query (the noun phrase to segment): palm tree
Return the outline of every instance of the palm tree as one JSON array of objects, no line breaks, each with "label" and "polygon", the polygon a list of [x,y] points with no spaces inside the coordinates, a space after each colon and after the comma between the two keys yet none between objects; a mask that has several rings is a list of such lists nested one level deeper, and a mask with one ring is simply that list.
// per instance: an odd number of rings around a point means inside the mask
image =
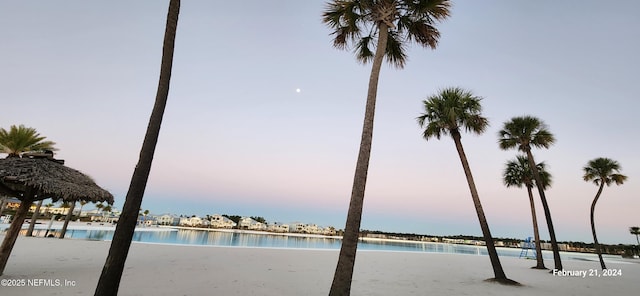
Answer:
[{"label": "palm tree", "polygon": [[95,208],[99,211],[97,212],[102,212],[104,207],[105,206],[101,203],[99,203],[95,205]]},{"label": "palm tree", "polygon": [[69,201],[64,201],[64,199],[61,203],[60,207],[64,209],[69,209],[71,206]]},{"label": "palm tree", "polygon": [[640,227],[636,226],[634,226],[629,228],[630,234],[634,235],[636,236],[637,244],[638,245],[640,246],[640,239],[639,241],[638,237],[640,234]]},{"label": "palm tree", "polygon": [[[511,160],[507,162],[506,167],[503,173],[503,182],[508,187],[514,186],[520,188],[524,185],[527,190],[530,204],[534,234],[536,253],[536,257],[537,265],[533,268],[540,269],[546,269],[542,255],[541,243],[540,242],[538,225],[532,189],[534,185],[534,180],[533,175],[529,167],[528,161],[526,156],[518,155],[515,160]],[[543,184],[542,184],[545,189],[551,185],[551,175],[545,170],[545,164],[541,161],[537,166]]]},{"label": "palm tree", "polygon": [[79,211],[78,220],[80,219],[84,205],[85,205],[89,202],[87,201],[82,200],[78,203],[80,203],[80,207]]},{"label": "palm tree", "polygon": [[440,34],[434,24],[445,19],[449,16],[450,1],[446,0],[334,0],[328,3],[322,15],[322,21],[332,29],[334,47],[345,50],[353,47],[357,61],[364,63],[373,62],[369,81],[362,134],[343,240],[331,288],[329,295],[349,295],[355,261],[371,148],[378,81],[383,60],[385,56],[388,63],[398,68],[402,68],[406,62],[407,56],[405,51],[407,44],[414,41],[423,47],[436,48]]},{"label": "palm tree", "polygon": [[141,215],[143,216],[142,225],[146,225],[145,222],[146,224],[146,219],[147,215],[151,212],[148,209],[146,210],[144,210]]},{"label": "palm tree", "polygon": [[8,131],[3,128],[0,128],[0,153],[7,153],[9,157],[19,157],[22,153],[27,152],[41,151],[48,150],[53,151],[58,150],[54,147],[55,143],[51,141],[44,141],[47,137],[42,137],[34,128],[26,127],[23,125],[16,126],[12,125]]},{"label": "palm tree", "polygon": [[542,180],[531,151],[532,146],[536,148],[547,148],[555,142],[555,139],[544,122],[535,117],[529,116],[513,117],[510,121],[504,123],[503,129],[498,132],[499,138],[499,147],[504,150],[515,148],[525,153],[536,184],[543,207],[550,237],[552,249],[554,256],[555,269],[559,270],[563,269],[550,211],[545,194]]},{"label": "palm tree", "polygon": [[160,75],[155,102],[139,156],[139,161],[135,168],[126,197],[122,212],[117,225],[106,261],[99,279],[95,292],[95,296],[117,295],[120,281],[137,222],[137,216],[140,209],[151,167],[169,91],[174,49],[175,38],[180,7],[180,0],[170,0],[164,38]]},{"label": "palm tree", "polygon": [[584,172],[583,177],[584,181],[592,181],[594,184],[600,186],[593,201],[591,206],[590,215],[591,228],[594,240],[595,249],[598,255],[602,269],[606,269],[597,238],[596,233],[594,219],[594,212],[596,204],[602,192],[605,185],[609,186],[613,183],[620,186],[628,177],[619,173],[621,167],[617,161],[607,158],[597,158],[588,162],[588,164],[583,168]]},{"label": "palm tree", "polygon": [[478,194],[468,161],[461,142],[461,129],[477,134],[482,134],[488,125],[488,120],[481,115],[482,108],[480,103],[481,99],[470,92],[459,88],[447,88],[423,101],[424,113],[417,118],[419,125],[424,129],[423,136],[426,141],[432,138],[440,139],[442,135],[449,134],[453,139],[462,164],[487,248],[494,273],[494,279],[500,283],[517,284],[517,282],[508,279],[503,271]]},{"label": "palm tree", "polygon": [[638,237],[640,234],[640,227],[636,226],[628,227],[631,234],[636,236],[637,245],[638,246],[633,248],[634,250],[634,255],[639,255],[637,248],[638,247],[640,247],[640,241],[638,238]]},{"label": "palm tree", "polygon": [[112,207],[109,204],[102,209],[103,213],[103,222],[105,219],[105,217],[108,223],[111,216]]}]

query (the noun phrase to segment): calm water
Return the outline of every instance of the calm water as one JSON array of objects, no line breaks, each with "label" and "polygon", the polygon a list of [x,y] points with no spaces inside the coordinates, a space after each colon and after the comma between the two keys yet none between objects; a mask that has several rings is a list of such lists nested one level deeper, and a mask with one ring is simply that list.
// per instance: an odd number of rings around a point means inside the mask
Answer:
[{"label": "calm water", "polygon": [[[316,249],[339,249],[341,245],[341,240],[332,238],[305,237],[267,234],[240,233],[196,230],[185,230],[181,229],[169,231],[138,231],[134,233],[133,241],[139,242],[169,244],[244,247],[275,248]],[[485,247],[436,243],[429,243],[374,241],[361,241],[357,250],[398,251],[444,253],[479,255],[488,255]],[[114,230],[68,230],[66,237],[75,239],[94,240],[112,240]],[[499,256],[519,257],[521,249],[498,248]],[[543,252],[544,259],[552,259],[552,253]]]},{"label": "calm water", "polygon": [[[341,240],[336,238],[290,236],[265,233],[244,233],[183,229],[169,229],[149,228],[134,232],[133,241],[148,243],[188,245],[241,247],[276,248],[338,250],[341,245]],[[384,251],[441,253],[479,255],[487,255],[486,248],[479,246],[461,245],[427,242],[423,243],[396,241],[359,241],[358,251]],[[86,240],[99,240],[108,241],[113,239],[114,230],[70,229],[66,233],[67,238]],[[598,261],[597,256],[593,254],[566,252],[561,252],[562,259]],[[522,249],[508,248],[497,248],[499,256],[519,257]],[[553,254],[549,251],[543,251],[544,260],[553,260]],[[603,255],[607,261],[616,261],[621,257],[610,255]],[[33,236],[44,236],[45,230],[36,228]],[[49,233],[58,236],[58,229],[54,229]]]}]

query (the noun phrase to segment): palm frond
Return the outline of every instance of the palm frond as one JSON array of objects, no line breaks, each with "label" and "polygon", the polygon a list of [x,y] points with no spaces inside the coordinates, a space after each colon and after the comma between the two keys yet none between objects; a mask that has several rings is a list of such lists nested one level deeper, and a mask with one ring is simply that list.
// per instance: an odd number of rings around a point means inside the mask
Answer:
[{"label": "palm frond", "polygon": [[364,64],[365,64],[374,58],[375,54],[371,49],[373,45],[371,44],[374,39],[372,36],[365,36],[360,39],[357,43],[355,47],[354,51],[356,55],[356,59],[360,62]]},{"label": "palm frond", "polygon": [[386,59],[389,64],[398,68],[403,68],[407,59],[406,51],[404,43],[400,40],[398,34],[390,30],[387,41],[386,54]]},{"label": "palm frond", "polygon": [[553,136],[544,122],[537,118],[532,116],[522,116],[513,118],[509,121],[504,123],[503,128],[498,133],[499,140],[498,141],[500,148],[504,150],[516,147],[521,151],[525,152],[529,150],[532,146],[538,148],[549,148],[555,141],[555,137]]},{"label": "palm frond", "polygon": [[356,1],[333,1],[335,2],[328,3],[322,17],[323,22],[333,29],[331,35],[335,35],[333,42],[334,47],[341,49],[347,49],[349,43],[358,40],[361,34],[361,29],[359,23],[362,22],[362,15],[358,13],[359,11],[358,6]]},{"label": "palm frond", "polygon": [[621,169],[621,168],[618,162],[614,160],[608,158],[604,158],[600,157],[589,161],[583,169],[584,173],[583,178],[584,181],[592,181],[595,185],[599,185],[603,183],[608,186],[614,183],[617,185],[621,185],[627,180],[627,176],[618,173]]},{"label": "palm frond", "polygon": [[[514,186],[521,187],[523,186],[532,187],[536,184],[533,174],[533,172],[530,168],[527,156],[523,155],[517,155],[516,159],[508,161],[503,172],[503,181],[507,187]],[[552,183],[552,179],[551,175],[546,168],[545,162],[541,162],[536,165],[541,181],[543,189],[550,187]]]},{"label": "palm frond", "polygon": [[475,96],[470,92],[459,88],[447,88],[423,101],[424,113],[418,119],[418,123],[424,128],[423,137],[434,136],[439,139],[440,134],[452,134],[459,131],[460,128],[479,134],[483,132],[488,125],[488,119],[481,115],[482,108],[480,102],[482,98]]},{"label": "palm frond", "polygon": [[435,49],[441,35],[435,26],[436,22],[444,21],[450,14],[450,0],[333,0],[326,4],[325,9],[322,14],[322,22],[332,29],[331,33],[334,37],[333,46],[339,49],[348,49],[354,46],[354,52],[358,61],[366,63],[371,60],[369,52],[375,52],[376,44],[370,40],[367,47],[363,47],[362,37],[365,33],[374,40],[379,36],[379,23],[385,23],[389,28],[389,37],[385,49],[386,60],[390,65],[400,68],[404,66],[407,57],[405,52],[409,42],[415,42],[424,47]]},{"label": "palm frond", "polygon": [[42,136],[33,128],[27,127],[23,125],[15,126],[17,125],[12,125],[8,131],[3,128],[0,128],[0,148],[2,152],[9,154],[9,156],[18,156],[25,152],[29,152],[49,150],[53,151],[58,150],[54,147],[55,143],[51,141],[43,141],[47,138]]}]

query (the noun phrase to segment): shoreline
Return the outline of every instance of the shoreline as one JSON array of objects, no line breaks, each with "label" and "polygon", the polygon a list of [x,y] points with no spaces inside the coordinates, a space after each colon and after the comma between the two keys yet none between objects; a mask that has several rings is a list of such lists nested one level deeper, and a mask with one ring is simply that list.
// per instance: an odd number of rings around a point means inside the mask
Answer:
[{"label": "shoreline", "polygon": [[[338,250],[281,249],[195,246],[139,243],[135,242],[131,245],[118,295],[208,295],[212,294],[233,295],[327,295],[338,258]],[[548,270],[532,270],[535,261],[501,256],[502,265],[508,277],[521,283],[523,287],[512,287],[484,281],[494,276],[487,256],[457,256],[460,254],[404,252],[358,252],[354,274],[352,290],[355,295],[423,295],[427,291],[437,290],[439,295],[521,295],[525,296],[554,295],[594,295],[598,294],[631,295],[640,289],[640,264],[609,263],[609,269],[621,271],[619,276],[610,277],[554,275]],[[92,295],[110,246],[108,241],[63,240],[23,236],[19,237],[4,274],[0,279],[18,281],[25,280],[61,281],[59,286],[40,286],[2,287],[2,296],[25,295]],[[565,270],[587,273],[599,270],[598,262],[569,260],[565,262]],[[548,266],[552,266],[553,260],[544,260]],[[65,281],[74,285],[64,285]]]},{"label": "shoreline", "polygon": [[[154,232],[188,230],[214,232],[279,236],[341,240],[343,236],[331,236],[314,234],[294,233],[282,233],[263,231],[232,229],[187,227],[179,226],[137,226],[135,232]],[[450,247],[461,247],[479,250],[485,249],[485,245],[461,244],[442,242],[424,241],[397,239],[383,238],[361,237],[358,241],[384,245],[385,243],[396,244],[429,245],[434,245]],[[72,231],[76,230],[115,231],[116,226],[110,224],[98,222],[77,222],[73,221],[69,223],[67,230]],[[572,260],[597,261],[597,254],[573,251],[560,251],[563,260]],[[623,258],[619,255],[603,254],[607,262],[640,263],[638,259]],[[220,245],[220,247],[233,247],[287,249],[333,250],[329,248],[299,248],[252,246],[224,246]],[[217,245],[207,245],[155,242],[148,242],[132,241],[136,243],[144,243],[160,245],[179,246],[219,246]],[[448,253],[450,252],[427,251],[399,250],[384,250],[358,249],[365,252],[374,251],[405,252],[430,253]],[[58,231],[62,228],[63,222],[59,221],[54,221],[51,226],[51,231]],[[515,252],[522,249],[511,247],[502,246],[495,248],[500,251]],[[47,229],[49,223],[37,223],[34,229],[37,231],[43,231]],[[0,236],[2,234],[9,224],[0,224]],[[551,250],[543,250],[543,253],[547,255],[551,254]],[[22,229],[25,230],[28,228],[28,223],[24,223]],[[33,237],[44,237],[35,232]],[[450,254],[459,255],[464,255],[466,254],[453,252]],[[89,240],[85,239],[66,238],[74,240]],[[515,257],[508,255],[502,255],[499,257]],[[484,256],[487,254],[479,254],[473,256]],[[98,240],[110,242],[112,240]]]}]

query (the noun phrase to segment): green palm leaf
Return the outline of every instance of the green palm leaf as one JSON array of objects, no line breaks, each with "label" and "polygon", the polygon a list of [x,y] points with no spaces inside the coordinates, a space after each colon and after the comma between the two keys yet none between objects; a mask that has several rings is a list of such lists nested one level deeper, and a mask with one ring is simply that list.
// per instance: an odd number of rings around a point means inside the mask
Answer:
[{"label": "green palm leaf", "polygon": [[595,185],[599,185],[603,183],[608,186],[614,183],[617,185],[623,184],[626,180],[627,176],[618,173],[621,169],[620,165],[617,161],[607,158],[597,158],[588,162],[588,163],[583,169],[584,173],[583,177],[584,181],[592,181]]},{"label": "green palm leaf", "polygon": [[55,143],[51,141],[45,141],[46,137],[41,136],[34,128],[26,127],[22,125],[17,126],[13,124],[8,131],[3,128],[0,128],[0,151],[8,154],[8,157],[17,157],[26,152],[34,152],[48,150],[54,151],[58,149],[54,148]]},{"label": "green palm leaf", "polygon": [[442,21],[448,17],[451,4],[448,0],[360,0],[344,1],[336,0],[328,3],[322,15],[322,21],[332,29],[334,47],[341,49],[352,49],[358,61],[365,63],[372,61],[379,33],[380,23],[386,24],[389,35],[385,51],[386,60],[389,64],[398,68],[403,68],[407,59],[406,50],[407,43],[414,42],[424,47],[436,49],[440,35],[438,29],[434,26],[436,22]]},{"label": "green palm leaf", "polygon": [[471,92],[455,87],[445,89],[436,95],[431,96],[423,101],[424,113],[417,118],[418,124],[424,129],[423,136],[427,141],[433,137],[440,139],[441,135],[453,134],[453,132],[460,132],[460,128],[476,134],[481,134],[488,126],[488,119],[481,115],[482,108],[480,103],[483,98],[473,95]]}]

